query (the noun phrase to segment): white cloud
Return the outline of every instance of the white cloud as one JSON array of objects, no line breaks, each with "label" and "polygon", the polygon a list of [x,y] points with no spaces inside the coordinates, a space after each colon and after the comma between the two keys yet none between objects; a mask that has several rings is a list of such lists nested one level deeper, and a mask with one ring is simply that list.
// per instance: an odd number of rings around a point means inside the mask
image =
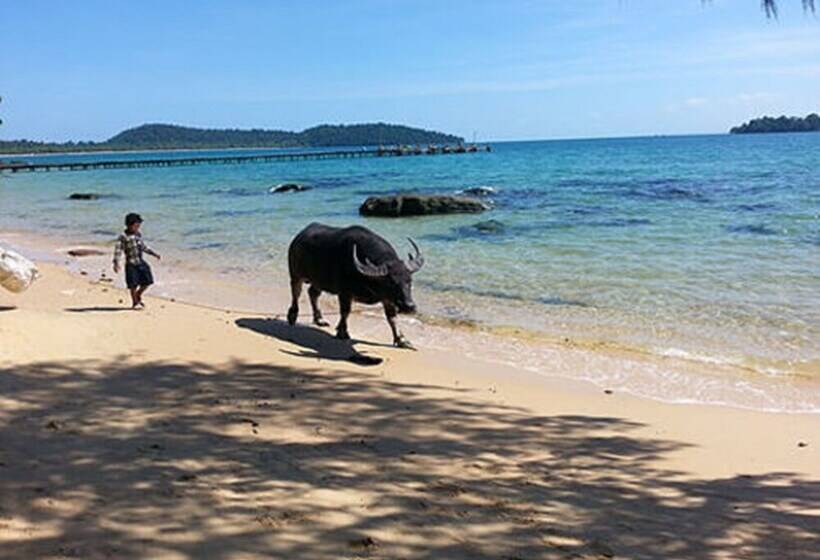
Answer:
[{"label": "white cloud", "polygon": [[742,103],[748,104],[771,101],[777,97],[773,94],[768,92],[746,92],[738,94],[733,100]]},{"label": "white cloud", "polygon": [[708,101],[705,97],[690,97],[685,99],[683,103],[686,107],[698,107],[706,105]]}]

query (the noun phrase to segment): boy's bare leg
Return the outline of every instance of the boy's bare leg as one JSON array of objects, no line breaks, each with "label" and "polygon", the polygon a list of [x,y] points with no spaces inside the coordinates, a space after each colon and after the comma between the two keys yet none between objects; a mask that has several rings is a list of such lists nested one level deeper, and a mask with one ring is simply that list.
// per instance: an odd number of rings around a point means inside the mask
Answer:
[{"label": "boy's bare leg", "polygon": [[142,301],[142,296],[149,286],[141,286],[137,288],[137,301],[135,305],[143,306],[144,305]]},{"label": "boy's bare leg", "polygon": [[139,288],[133,288],[129,289],[132,301],[132,308],[136,308],[138,305],[140,301],[141,294],[140,293]]}]

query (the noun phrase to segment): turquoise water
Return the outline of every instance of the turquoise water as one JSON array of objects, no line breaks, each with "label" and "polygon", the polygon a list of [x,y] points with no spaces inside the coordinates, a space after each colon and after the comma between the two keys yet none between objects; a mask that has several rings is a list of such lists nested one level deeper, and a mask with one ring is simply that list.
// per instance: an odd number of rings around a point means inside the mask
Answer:
[{"label": "turquoise water", "polygon": [[[609,343],[655,354],[742,365],[766,375],[794,374],[817,375],[820,362],[820,133],[752,136],[707,136],[497,143],[492,153],[445,156],[1,175],[0,180],[0,228],[27,229],[103,242],[119,230],[123,213],[137,210],[146,218],[145,233],[154,246],[220,272],[283,283],[286,275],[285,251],[292,236],[311,220],[340,225],[360,222],[386,236],[404,251],[406,236],[417,239],[428,263],[416,279],[416,294],[424,314],[491,326],[512,326],[549,337]],[[494,209],[483,214],[405,219],[363,219],[357,208],[368,195],[401,191],[448,193],[479,185],[495,187]],[[315,187],[308,192],[271,195],[267,189],[280,182],[302,182]],[[109,196],[94,202],[68,202],[69,192],[95,191]],[[137,157],[133,155],[48,156],[43,159]],[[478,230],[475,224],[489,219],[499,223],[489,232]]]}]

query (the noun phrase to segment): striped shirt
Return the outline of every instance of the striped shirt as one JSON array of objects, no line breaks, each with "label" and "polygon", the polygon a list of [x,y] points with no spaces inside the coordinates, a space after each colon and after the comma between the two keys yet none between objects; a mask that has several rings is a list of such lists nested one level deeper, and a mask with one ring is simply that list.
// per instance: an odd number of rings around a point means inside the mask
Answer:
[{"label": "striped shirt", "polygon": [[144,263],[143,257],[143,253],[147,252],[151,252],[150,248],[143,242],[142,236],[139,232],[132,234],[123,232],[118,238],[115,246],[114,259],[114,263],[118,265],[122,254],[124,254],[126,263],[136,265]]}]

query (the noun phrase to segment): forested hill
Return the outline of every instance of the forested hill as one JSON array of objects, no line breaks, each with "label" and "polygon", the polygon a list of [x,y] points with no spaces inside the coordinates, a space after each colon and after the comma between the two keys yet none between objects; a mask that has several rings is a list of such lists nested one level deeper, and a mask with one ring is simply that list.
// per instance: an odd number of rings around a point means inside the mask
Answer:
[{"label": "forested hill", "polygon": [[736,127],[730,128],[730,133],[735,134],[761,133],[780,132],[815,132],[820,131],[820,117],[817,113],[812,113],[803,118],[782,116],[777,118],[765,116],[761,118],[753,119],[748,122]]},{"label": "forested hill", "polygon": [[147,124],[120,132],[102,144],[119,149],[162,149],[185,148],[226,148],[284,146],[298,145],[295,141],[295,134],[287,131],[254,129],[250,130],[230,129],[203,129],[163,124]]},{"label": "forested hill", "polygon": [[22,153],[121,150],[204,149],[239,148],[359,146],[407,144],[450,144],[463,143],[463,138],[443,133],[404,126],[381,123],[368,124],[340,125],[321,125],[298,132],[256,129],[247,130],[235,129],[203,129],[163,124],[147,124],[126,130],[103,142],[77,142],[55,143],[26,141],[0,141],[0,153]]}]

